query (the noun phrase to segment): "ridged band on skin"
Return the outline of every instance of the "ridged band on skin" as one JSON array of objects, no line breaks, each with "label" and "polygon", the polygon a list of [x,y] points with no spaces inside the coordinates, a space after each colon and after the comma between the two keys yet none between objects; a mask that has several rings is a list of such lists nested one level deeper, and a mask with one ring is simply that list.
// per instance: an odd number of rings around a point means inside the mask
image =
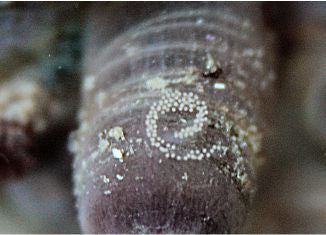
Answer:
[{"label": "ridged band on skin", "polygon": [[[234,232],[241,226],[255,190],[253,162],[259,151],[264,122],[260,114],[260,95],[274,78],[266,50],[265,36],[259,22],[243,16],[236,7],[222,7],[215,11],[209,8],[185,10],[177,13],[172,11],[133,28],[111,42],[90,63],[83,83],[83,102],[80,114],[80,129],[71,136],[70,148],[76,154],[74,168],[75,193],[77,197],[80,221],[85,232],[117,233],[132,232],[194,232]],[[259,12],[252,4],[254,19],[259,19]],[[220,75],[212,75],[218,69],[223,69]]]}]

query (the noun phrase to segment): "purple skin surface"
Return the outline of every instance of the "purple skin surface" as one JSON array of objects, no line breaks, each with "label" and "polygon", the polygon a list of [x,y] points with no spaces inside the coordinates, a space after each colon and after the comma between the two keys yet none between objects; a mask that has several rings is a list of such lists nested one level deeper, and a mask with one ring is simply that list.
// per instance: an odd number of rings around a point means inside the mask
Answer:
[{"label": "purple skin surface", "polygon": [[255,192],[255,165],[258,161],[262,136],[267,126],[260,108],[262,97],[270,92],[269,88],[273,78],[273,58],[269,53],[271,40],[263,31],[259,8],[253,3],[246,12],[244,5],[210,4],[184,6],[178,3],[168,5],[166,12],[156,5],[135,6],[141,8],[143,19],[158,16],[127,31],[113,41],[114,36],[140,20],[129,16],[132,6],[98,4],[90,13],[89,35],[85,61],[86,68],[82,94],[82,104],[79,116],[80,128],[71,135],[70,150],[75,153],[74,170],[75,192],[82,230],[87,233],[221,233],[238,231],[243,223]]},{"label": "purple skin surface", "polygon": [[[145,151],[143,157],[137,155],[137,159],[128,160],[125,164],[135,166],[129,168],[128,175],[124,179],[126,183],[122,184],[108,197],[100,190],[95,190],[81,201],[80,215],[82,219],[83,230],[92,233],[178,233],[184,232],[203,233],[215,233],[230,232],[230,228],[240,226],[242,217],[245,212],[245,207],[240,193],[225,175],[218,172],[218,168],[209,161],[203,161],[199,164],[195,162],[187,164],[182,163],[176,164],[165,160],[161,165],[155,161],[148,161]],[[189,172],[189,180],[180,180],[183,176],[182,172]],[[133,176],[142,175],[143,179],[138,180]],[[108,172],[117,169],[107,169]]]}]

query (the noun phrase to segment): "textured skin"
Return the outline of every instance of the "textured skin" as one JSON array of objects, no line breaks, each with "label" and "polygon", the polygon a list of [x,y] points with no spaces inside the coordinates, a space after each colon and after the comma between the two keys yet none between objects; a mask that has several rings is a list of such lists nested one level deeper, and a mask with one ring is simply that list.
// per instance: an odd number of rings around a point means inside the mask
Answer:
[{"label": "textured skin", "polygon": [[[259,8],[252,4],[239,6],[224,4],[186,4],[177,3],[172,5],[140,4],[125,7],[118,5],[97,5],[90,14],[93,20],[89,27],[91,32],[85,62],[85,76],[83,88],[79,130],[72,135],[70,147],[75,154],[74,172],[75,192],[77,197],[80,223],[84,232],[93,233],[210,233],[236,232],[243,222],[255,192],[255,164],[258,160],[262,135],[266,126],[261,110],[260,98],[268,89],[273,78],[272,59],[267,56],[270,40],[262,31]],[[131,25],[153,15],[158,17],[136,26],[112,41],[114,36]],[[142,12],[133,18],[128,13],[129,9],[139,8]],[[118,16],[122,19],[117,22]]]},{"label": "textured skin", "polygon": [[[160,164],[156,161],[149,161],[144,152],[142,156],[127,161],[128,173],[124,179],[124,183],[119,184],[110,196],[103,196],[103,192],[99,190],[93,192],[81,202],[80,212],[83,219],[82,223],[84,231],[94,233],[108,232],[113,233],[180,233],[184,232],[203,233],[213,233],[226,231],[231,232],[230,228],[238,226],[241,220],[237,217],[243,215],[245,209],[241,197],[236,189],[226,177],[218,172],[216,166],[207,161],[197,162],[186,164],[182,162],[165,161]],[[191,172],[189,180],[181,180],[183,172]],[[107,169],[107,172],[120,170],[119,169]],[[137,175],[143,178],[138,179]]]}]

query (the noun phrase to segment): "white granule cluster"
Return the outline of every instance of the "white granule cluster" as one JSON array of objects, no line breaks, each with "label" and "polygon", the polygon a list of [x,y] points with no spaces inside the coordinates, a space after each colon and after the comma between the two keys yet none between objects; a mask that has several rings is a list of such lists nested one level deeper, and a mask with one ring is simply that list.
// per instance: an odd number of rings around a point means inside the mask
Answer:
[{"label": "white granule cluster", "polygon": [[227,150],[227,146],[223,146],[220,144],[214,144],[209,148],[196,149],[191,149],[185,154],[177,154],[176,145],[172,143],[168,143],[157,134],[157,122],[159,119],[159,115],[163,115],[169,112],[175,113],[176,112],[191,112],[189,113],[197,112],[192,125],[174,132],[174,137],[180,139],[189,138],[202,131],[204,124],[209,121],[207,117],[208,113],[206,102],[200,100],[198,96],[193,94],[192,92],[188,93],[178,91],[166,90],[164,96],[156,103],[152,105],[148,114],[147,114],[145,123],[147,136],[150,140],[152,146],[159,149],[160,152],[164,153],[166,158],[172,158],[178,160],[201,160],[206,157],[206,158],[210,158],[214,152],[224,152]]},{"label": "white granule cluster", "polygon": [[188,93],[184,92],[167,90],[166,93],[158,103],[154,103],[150,109],[150,111],[146,117],[147,136],[149,137],[153,146],[157,143],[164,143],[159,136],[157,138],[157,127],[158,113],[163,115],[167,112],[187,112],[192,113],[195,111],[197,111],[196,117],[193,122],[193,125],[182,129],[174,133],[174,137],[180,139],[187,138],[192,136],[196,133],[201,131],[205,122],[207,122],[207,116],[208,112],[206,103],[204,101],[200,101],[198,96],[193,94],[192,92]]}]

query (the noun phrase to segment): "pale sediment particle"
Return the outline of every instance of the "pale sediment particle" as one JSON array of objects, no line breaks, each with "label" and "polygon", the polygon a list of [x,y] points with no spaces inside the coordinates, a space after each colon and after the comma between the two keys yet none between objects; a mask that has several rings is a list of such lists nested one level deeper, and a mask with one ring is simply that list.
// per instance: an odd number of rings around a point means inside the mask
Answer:
[{"label": "pale sediment particle", "polygon": [[206,65],[206,69],[209,71],[212,71],[210,70],[214,67],[215,63],[215,62],[211,54],[209,52],[207,55]]},{"label": "pale sediment particle", "polygon": [[214,88],[220,90],[224,90],[225,88],[225,84],[223,83],[215,83],[214,86]]},{"label": "pale sediment particle", "polygon": [[104,193],[104,195],[110,195],[112,192],[109,190],[105,190]]},{"label": "pale sediment particle", "polygon": [[124,178],[125,177],[119,174],[117,174],[116,177],[119,181],[122,181]]},{"label": "pale sediment particle", "polygon": [[125,139],[122,127],[116,126],[118,127],[114,127],[109,130],[109,137],[113,138],[118,141],[119,140],[125,140]]},{"label": "pale sediment particle", "polygon": [[183,180],[187,181],[188,180],[188,176],[187,172],[184,172],[183,176],[182,177]]},{"label": "pale sediment particle", "polygon": [[121,151],[122,150],[120,150],[116,148],[112,148],[112,153],[114,158],[120,160],[118,161],[123,162],[123,155]]}]

